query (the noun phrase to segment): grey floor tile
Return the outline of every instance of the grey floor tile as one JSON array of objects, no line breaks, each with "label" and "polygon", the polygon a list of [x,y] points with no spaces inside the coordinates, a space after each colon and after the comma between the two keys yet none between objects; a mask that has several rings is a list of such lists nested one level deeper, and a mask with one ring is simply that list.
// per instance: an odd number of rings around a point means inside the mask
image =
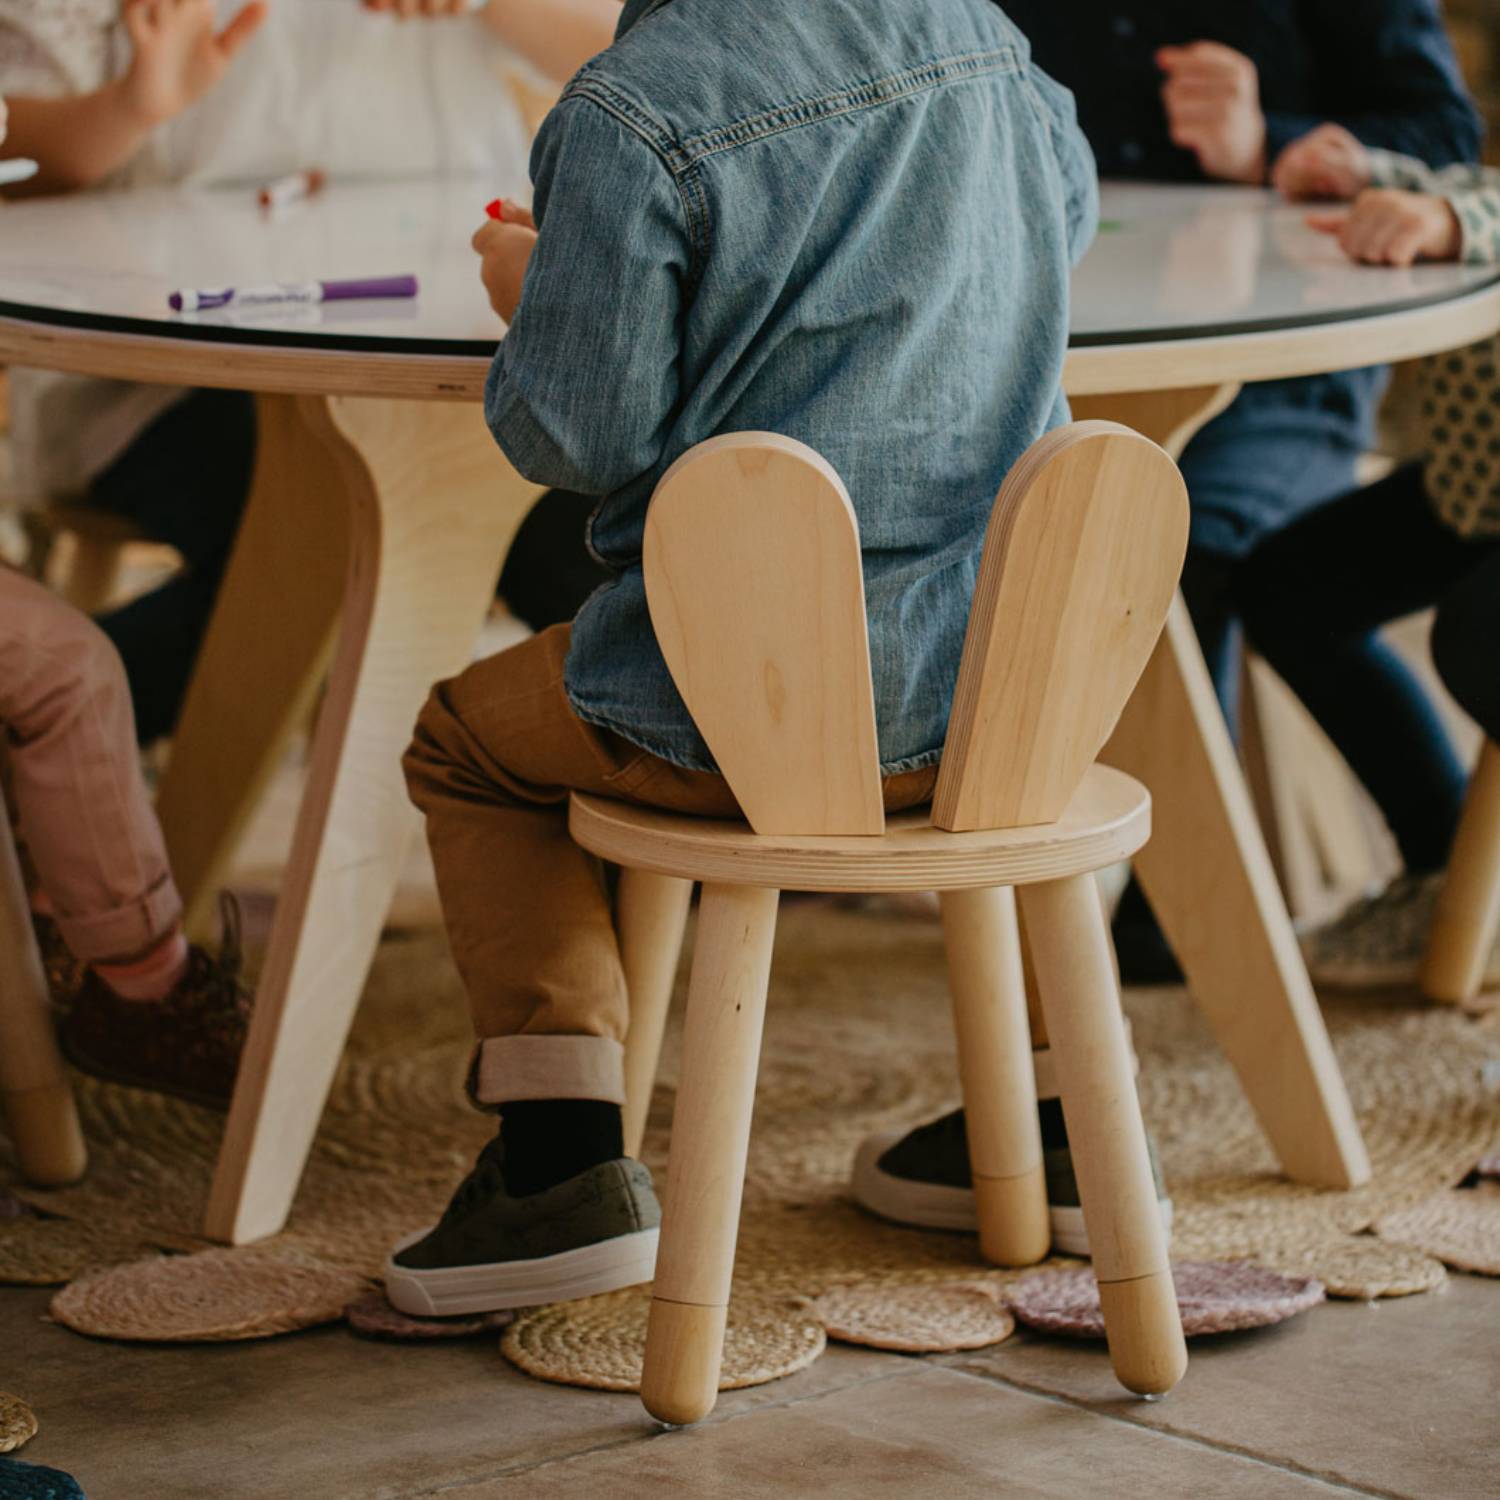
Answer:
[{"label": "grey floor tile", "polygon": [[[225,1346],[159,1347],[93,1342],[42,1321],[48,1294],[0,1288],[0,1388],[21,1395],[34,1406],[43,1427],[22,1456],[75,1474],[92,1500],[386,1500],[553,1457],[644,1438],[656,1431],[634,1396],[571,1389],[532,1380],[505,1364],[491,1339],[436,1345],[397,1345],[356,1339],[338,1327],[268,1341]],[[920,1364],[893,1356],[838,1348],[801,1374],[772,1385],[726,1395],[720,1406],[726,1417],[876,1377],[921,1374]]]},{"label": "grey floor tile", "polygon": [[1093,1495],[1115,1500],[1338,1500],[1349,1492],[1262,1463],[1100,1417],[1078,1407],[929,1365],[917,1379],[876,1382],[741,1419],[659,1436],[644,1444],[571,1458],[448,1493],[442,1500],[558,1500],[594,1495],[623,1500],[783,1500],[791,1497],[844,1500],[1072,1500]]},{"label": "grey floor tile", "polygon": [[1128,1399],[1114,1382],[1101,1348],[1023,1337],[985,1353],[953,1358],[959,1368],[988,1371],[1026,1386],[1060,1394],[1161,1430],[1189,1435],[1222,1447],[1263,1455],[1372,1493],[1424,1500],[1496,1500],[1500,1484],[1500,1282],[1457,1275],[1440,1292],[1368,1304],[1337,1300],[1279,1328],[1192,1341],[1187,1379],[1165,1400],[1151,1405]]}]

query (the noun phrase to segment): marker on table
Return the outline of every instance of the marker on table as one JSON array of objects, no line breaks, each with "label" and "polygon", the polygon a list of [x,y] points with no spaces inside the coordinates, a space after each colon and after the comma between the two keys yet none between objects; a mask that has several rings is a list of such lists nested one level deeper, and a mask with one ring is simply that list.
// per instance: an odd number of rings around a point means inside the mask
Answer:
[{"label": "marker on table", "polygon": [[256,195],[260,206],[266,209],[274,209],[311,196],[320,191],[326,182],[326,175],[321,169],[311,168],[276,179],[261,187]]},{"label": "marker on table", "polygon": [[418,280],[413,274],[377,278],[255,285],[242,288],[219,288],[175,291],[169,295],[169,305],[174,311],[189,312],[234,308],[316,304],[329,301],[377,298],[410,298],[418,295]]},{"label": "marker on table", "polygon": [[36,175],[40,168],[36,161],[28,158],[19,157],[0,161],[0,185],[8,185],[27,180]]}]

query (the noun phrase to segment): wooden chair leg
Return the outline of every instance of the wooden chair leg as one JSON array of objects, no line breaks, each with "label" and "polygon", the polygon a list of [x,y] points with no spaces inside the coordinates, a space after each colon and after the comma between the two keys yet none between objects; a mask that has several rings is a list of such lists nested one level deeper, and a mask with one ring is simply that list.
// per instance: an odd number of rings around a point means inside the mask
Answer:
[{"label": "wooden chair leg", "polygon": [[1472,1001],[1481,990],[1489,957],[1500,931],[1500,745],[1486,740],[1479,759],[1436,909],[1420,976],[1422,991],[1433,1000],[1458,1003]]},{"label": "wooden chair leg", "polygon": [[1033,1071],[1032,1048],[1014,892],[1006,887],[942,892],[941,903],[971,1164],[976,1195],[981,1249],[987,1259],[1001,1266],[1029,1266],[1044,1258],[1050,1249],[1051,1235]]},{"label": "wooden chair leg", "polygon": [[49,1009],[47,983],[36,944],[17,855],[0,809],[0,1096],[19,1167],[27,1180],[40,1186],[61,1186],[78,1180],[86,1169],[87,1157],[70,1084],[58,1050]]},{"label": "wooden chair leg", "polygon": [[683,1054],[641,1392],[647,1411],[674,1426],[701,1420],[716,1404],[779,893],[771,889],[704,885],[685,1022]]},{"label": "wooden chair leg", "polygon": [[1118,993],[1110,963],[1107,932],[1092,878],[1083,875],[1021,890],[1056,1067],[1069,1139],[1103,1307],[1112,1362],[1121,1384],[1143,1395],[1169,1391],[1185,1373],[1187,1356]]},{"label": "wooden chair leg", "polygon": [[693,887],[690,881],[627,868],[621,870],[616,900],[616,923],[630,1006],[629,1027],[625,1043],[624,1145],[627,1156],[639,1157],[648,1116]]}]

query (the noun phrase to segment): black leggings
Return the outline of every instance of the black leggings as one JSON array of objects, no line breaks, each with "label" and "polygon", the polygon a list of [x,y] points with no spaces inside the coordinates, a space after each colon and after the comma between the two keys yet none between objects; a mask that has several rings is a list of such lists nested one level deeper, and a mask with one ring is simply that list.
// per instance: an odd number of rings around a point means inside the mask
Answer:
[{"label": "black leggings", "polygon": [[184,567],[159,588],[98,619],[124,661],[135,710],[139,742],[146,744],[173,731],[247,500],[252,479],[256,431],[254,398],[244,392],[197,390],[162,414],[90,488],[89,503],[133,521],[149,539],[171,545],[183,558]]},{"label": "black leggings", "polygon": [[1378,803],[1410,872],[1430,872],[1444,866],[1462,809],[1467,774],[1428,695],[1398,654],[1378,635],[1381,625],[1425,608],[1437,606],[1432,655],[1446,686],[1492,739],[1500,737],[1500,540],[1466,540],[1437,519],[1426,496],[1420,464],[1399,469],[1381,482],[1319,506],[1262,543],[1240,568],[1235,587],[1249,639],[1299,696]]}]

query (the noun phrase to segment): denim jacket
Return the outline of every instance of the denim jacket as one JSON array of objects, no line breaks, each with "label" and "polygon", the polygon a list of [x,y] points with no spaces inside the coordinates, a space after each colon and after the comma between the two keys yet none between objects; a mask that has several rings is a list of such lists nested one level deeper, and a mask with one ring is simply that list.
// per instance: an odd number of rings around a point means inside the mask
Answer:
[{"label": "denim jacket", "polygon": [[507,457],[530,480],[603,497],[592,522],[592,547],[618,573],[586,602],[574,624],[565,685],[578,714],[679,765],[709,770],[714,764],[669,677],[649,622],[640,563],[647,505],[658,478],[688,447],[723,431],[770,430],[800,439],[824,455],[844,479],[860,522],[880,755],[888,773],[933,762],[942,746],[986,524],[1001,481],[1026,446],[1067,416],[1059,381],[1067,341],[1069,271],[1096,227],[1097,183],[1069,94],[1031,64],[1026,39],[990,0],[628,0],[614,45],[579,72],[543,125],[533,152],[534,212],[540,230],[516,314],[486,385],[487,420]]}]

